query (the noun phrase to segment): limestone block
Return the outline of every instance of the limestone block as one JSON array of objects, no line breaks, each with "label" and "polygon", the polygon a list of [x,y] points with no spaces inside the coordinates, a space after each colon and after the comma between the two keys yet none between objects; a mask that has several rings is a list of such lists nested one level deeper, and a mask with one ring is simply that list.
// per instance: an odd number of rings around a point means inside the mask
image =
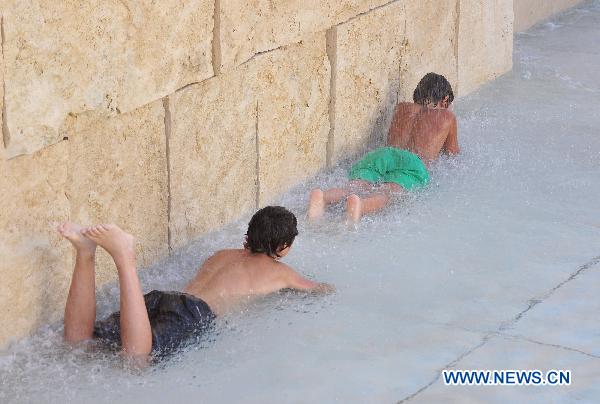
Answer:
[{"label": "limestone block", "polygon": [[325,34],[321,33],[307,38],[299,44],[288,46],[260,56],[250,62],[257,64],[258,104],[259,205],[265,205],[290,187],[313,175],[326,165],[326,154],[329,129],[328,107],[329,99],[330,70],[326,52]]},{"label": "limestone block", "polygon": [[400,67],[405,37],[405,25],[406,15],[405,6],[401,3],[397,2],[366,14],[339,26],[330,33],[330,54],[334,66],[335,84],[333,105],[334,109],[333,136],[329,159],[334,162],[348,155],[355,154],[372,141],[381,140],[389,128],[391,118],[398,96],[400,73]]},{"label": "limestone block", "polygon": [[405,2],[406,11],[405,16],[405,45],[401,60],[401,82],[399,101],[412,101],[412,96],[414,89],[421,78],[428,72],[434,72],[444,75],[452,85],[453,89],[457,89],[457,46],[456,42],[457,18],[457,0],[426,0],[415,2]]},{"label": "limestone block", "polygon": [[8,129],[7,156],[13,156],[32,152],[62,139],[61,128],[68,114],[96,110],[107,112],[127,112],[160,98],[187,84],[212,76],[212,58],[213,0],[195,0],[187,1],[167,0],[158,2],[126,0],[90,1],[6,0],[3,12],[3,52],[5,69],[5,123]]},{"label": "limestone block", "polygon": [[558,13],[583,2],[583,0],[514,0],[514,31],[517,32],[523,31],[529,28],[535,24]]},{"label": "limestone block", "polygon": [[[4,106],[4,60],[3,55],[2,48],[0,45],[0,161],[6,159],[5,144],[5,133],[6,131],[4,126],[3,117],[5,113]],[[2,40],[2,31],[3,19],[0,13],[0,44]],[[1,8],[0,11],[1,14]]]},{"label": "limestone block", "polygon": [[227,69],[241,64],[257,53],[274,49],[280,46],[298,42],[309,34],[322,31],[376,7],[390,2],[392,0],[278,0],[222,1],[217,0],[219,5],[221,64],[222,68]]},{"label": "limestone block", "polygon": [[12,338],[17,339],[27,335],[41,324],[56,320],[63,311],[73,266],[70,243],[62,239],[55,230],[56,224],[69,219],[69,202],[64,193],[67,179],[68,146],[65,141],[34,154],[0,162],[0,258],[0,306],[2,322],[0,329],[0,347],[6,345]]},{"label": "limestone block", "polygon": [[256,207],[257,160],[256,151],[257,109],[254,64],[250,63],[230,72],[186,88],[169,97],[171,124],[169,139],[171,198],[170,227],[172,246],[176,248],[184,245],[198,235],[218,228]]},{"label": "limestone block", "polygon": [[[114,222],[135,236],[137,240],[136,250],[140,267],[147,265],[168,253],[168,196],[166,146],[163,104],[160,100],[126,114],[108,117],[93,113],[82,114],[69,120],[68,130],[70,150],[68,194],[71,207],[71,220],[84,224]],[[106,253],[99,252],[97,258],[97,283],[101,284],[116,277],[114,266]]]},{"label": "limestone block", "polygon": [[512,68],[513,37],[513,0],[460,0],[459,30],[458,41],[458,87],[460,95],[464,95],[472,91],[482,84],[494,79]]}]

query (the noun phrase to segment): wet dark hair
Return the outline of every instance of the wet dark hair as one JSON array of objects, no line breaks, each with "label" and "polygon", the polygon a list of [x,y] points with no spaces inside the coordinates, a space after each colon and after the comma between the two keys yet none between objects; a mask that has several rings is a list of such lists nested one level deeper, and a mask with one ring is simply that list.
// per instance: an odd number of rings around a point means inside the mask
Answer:
[{"label": "wet dark hair", "polygon": [[452,88],[450,84],[444,76],[430,72],[425,75],[420,81],[416,87],[413,94],[413,101],[418,104],[427,105],[430,103],[435,105],[445,97],[448,96],[448,104],[452,103],[454,96]]},{"label": "wet dark hair", "polygon": [[297,220],[294,214],[283,207],[277,206],[268,206],[261,209],[254,214],[249,223],[246,238],[245,247],[254,253],[263,253],[274,258],[279,257],[278,250],[291,246],[295,238],[298,234],[297,227]]}]

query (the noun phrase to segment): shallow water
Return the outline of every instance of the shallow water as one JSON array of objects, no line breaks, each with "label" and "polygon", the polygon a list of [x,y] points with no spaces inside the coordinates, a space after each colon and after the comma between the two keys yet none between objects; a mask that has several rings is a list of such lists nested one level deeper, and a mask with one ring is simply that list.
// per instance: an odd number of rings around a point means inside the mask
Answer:
[{"label": "shallow water", "polygon": [[[598,293],[600,265],[592,259],[600,255],[600,80],[600,1],[593,1],[516,37],[514,71],[455,103],[462,154],[454,159],[442,159],[432,170],[432,184],[424,191],[405,198],[383,213],[365,220],[354,231],[346,231],[339,206],[328,211],[326,223],[310,227],[301,221],[300,236],[285,261],[308,276],[336,284],[337,294],[318,298],[293,295],[274,296],[255,304],[246,311],[220,320],[216,333],[170,360],[139,374],[125,370],[112,355],[65,349],[60,342],[61,326],[49,326],[0,355],[0,402],[123,402],[180,402],[191,399],[202,402],[394,402],[409,397],[416,402],[449,401],[453,402],[512,401],[594,402],[600,398],[600,331]],[[452,366],[468,369],[573,369],[573,385],[559,388],[541,387],[450,388],[439,384],[439,370]],[[167,262],[161,263],[141,274],[145,290],[180,288],[209,253],[219,248],[240,245],[247,224],[243,221],[196,241]],[[286,194],[280,202],[303,216],[308,190],[314,186],[343,182],[344,166]],[[99,292],[101,316],[118,306],[118,290],[114,284]],[[576,278],[562,285],[580,268]]]}]

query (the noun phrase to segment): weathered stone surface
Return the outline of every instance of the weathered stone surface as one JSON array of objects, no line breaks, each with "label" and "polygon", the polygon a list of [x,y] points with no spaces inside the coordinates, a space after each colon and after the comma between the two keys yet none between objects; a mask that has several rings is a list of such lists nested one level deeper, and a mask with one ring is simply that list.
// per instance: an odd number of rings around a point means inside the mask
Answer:
[{"label": "weathered stone surface", "polygon": [[338,27],[330,35],[330,54],[335,71],[335,85],[333,106],[334,110],[333,137],[330,147],[330,161],[335,161],[364,149],[372,141],[381,140],[389,127],[392,112],[398,98],[400,67],[404,41],[405,7],[402,3],[394,3],[364,15]]},{"label": "weathered stone surface", "polygon": [[313,175],[326,164],[326,153],[329,128],[328,114],[330,70],[326,52],[325,34],[321,33],[310,37],[298,44],[279,49],[261,56],[249,63],[256,63],[257,75],[257,84],[259,88],[258,107],[259,205],[264,205],[293,185]]},{"label": "weathered stone surface", "polygon": [[8,0],[3,11],[6,123],[10,139],[7,145],[7,156],[29,153],[61,140],[61,128],[67,115],[91,110],[116,111],[126,112],[157,99],[185,85],[212,76],[211,46],[213,23],[213,0],[141,2],[131,0],[85,1],[64,0],[53,2],[42,0],[26,1]]},{"label": "weathered stone surface", "polygon": [[312,36],[301,43],[264,54],[229,72],[183,90],[171,97],[170,173],[171,183],[171,215],[170,225],[173,247],[179,247],[201,234],[218,228],[271,199],[292,185],[313,174],[325,164],[328,124],[329,68],[325,48],[325,35]]},{"label": "weathered stone surface", "polygon": [[0,307],[2,311],[2,325],[0,329],[0,347],[6,344],[10,339],[23,337],[42,324],[56,320],[63,311],[72,269],[71,244],[62,239],[55,230],[56,224],[69,218],[69,202],[64,192],[67,179],[68,145],[64,141],[30,156],[24,156],[6,161],[0,161],[0,207],[0,279]]},{"label": "weathered stone surface", "polygon": [[517,32],[525,30],[542,20],[562,11],[574,6],[582,2],[582,0],[514,0],[514,31]]},{"label": "weathered stone surface", "polygon": [[513,0],[460,0],[459,30],[458,41],[458,92],[462,95],[469,93],[485,82],[489,81],[512,69],[513,36]]},{"label": "weathered stone surface", "polygon": [[257,109],[254,64],[249,63],[229,73],[221,75],[185,89],[170,97],[171,126],[169,139],[171,196],[170,226],[172,246],[176,248],[185,244],[202,233],[216,229],[256,207],[257,160],[256,151]]},{"label": "weathered stone surface", "polygon": [[309,34],[322,31],[376,7],[390,2],[392,0],[310,0],[306,1],[292,0],[251,0],[246,2],[220,1],[220,27],[221,67],[227,69],[242,63],[258,52],[274,49],[280,46],[298,42]]},{"label": "weathered stone surface", "polygon": [[[146,265],[168,253],[168,198],[166,144],[162,99],[129,113],[111,117],[102,116],[94,113],[83,114],[71,119],[68,126],[70,153],[67,194],[71,208],[71,220],[83,224],[114,222],[137,237],[138,265]],[[116,277],[114,266],[109,256],[102,251],[97,255],[97,280],[99,284]]]},{"label": "weathered stone surface", "polygon": [[[0,162],[6,158],[5,149],[5,131],[3,119],[4,113],[4,60],[3,55],[2,48],[0,45]],[[3,20],[0,14],[0,41],[2,40],[1,36]],[[0,11],[1,14],[1,8]]]},{"label": "weathered stone surface", "polygon": [[401,58],[401,72],[400,101],[412,101],[412,96],[414,89],[421,78],[428,72],[434,72],[444,75],[455,89],[457,85],[457,46],[456,42],[457,0],[427,0],[416,2],[404,2],[406,9],[405,14],[406,18],[403,27],[405,31],[405,45]]}]

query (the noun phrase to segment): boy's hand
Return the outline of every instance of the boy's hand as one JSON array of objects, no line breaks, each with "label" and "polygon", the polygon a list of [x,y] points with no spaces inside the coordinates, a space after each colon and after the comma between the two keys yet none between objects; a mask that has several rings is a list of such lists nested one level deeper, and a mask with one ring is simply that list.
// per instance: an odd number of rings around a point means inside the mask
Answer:
[{"label": "boy's hand", "polygon": [[330,294],[335,293],[336,289],[333,285],[326,283],[320,283],[310,291],[313,293],[318,294]]}]

